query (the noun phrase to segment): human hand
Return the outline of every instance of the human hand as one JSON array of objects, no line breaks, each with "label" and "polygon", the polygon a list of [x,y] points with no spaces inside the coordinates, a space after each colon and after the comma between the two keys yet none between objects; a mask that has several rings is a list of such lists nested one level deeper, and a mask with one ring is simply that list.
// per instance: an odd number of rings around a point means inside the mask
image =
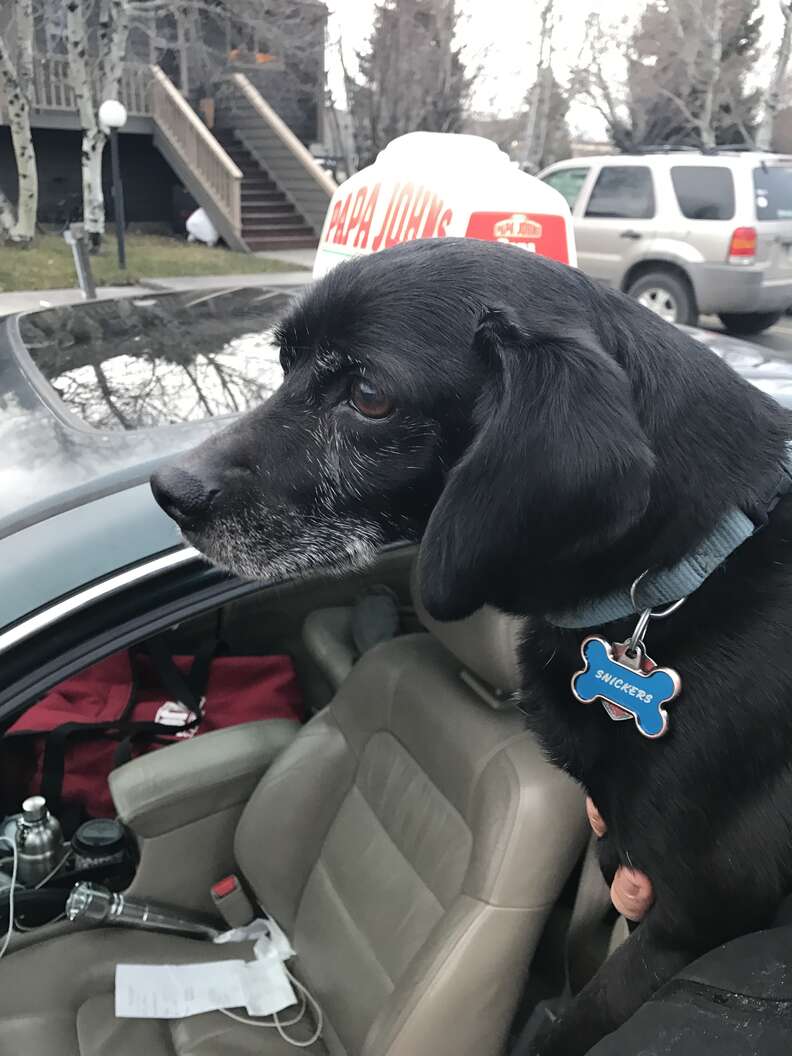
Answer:
[{"label": "human hand", "polygon": [[[631,921],[638,921],[642,919],[651,906],[654,899],[652,884],[646,874],[626,866],[619,866],[611,886],[611,899],[617,911]],[[589,822],[597,838],[603,837],[607,831],[607,826],[590,797],[586,797],[586,809]]]}]

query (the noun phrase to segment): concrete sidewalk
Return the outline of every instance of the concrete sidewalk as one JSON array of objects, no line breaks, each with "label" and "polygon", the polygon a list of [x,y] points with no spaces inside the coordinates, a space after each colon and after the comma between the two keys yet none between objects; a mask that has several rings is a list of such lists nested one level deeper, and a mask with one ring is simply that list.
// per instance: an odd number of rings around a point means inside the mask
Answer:
[{"label": "concrete sidewalk", "polygon": [[313,267],[317,249],[313,249],[301,249],[269,250],[257,252],[254,255],[258,257],[272,259],[295,266],[304,267],[311,270]]},{"label": "concrete sidewalk", "polygon": [[263,287],[304,285],[312,280],[311,271],[300,271],[298,272],[264,272],[256,274],[174,277],[143,280],[149,290],[171,290],[178,291],[223,289],[237,287]]},{"label": "concrete sidewalk", "polygon": [[[153,292],[226,289],[237,287],[263,287],[298,286],[311,281],[311,271],[301,271],[215,276],[189,276],[147,280],[141,280],[146,285],[117,287],[111,286],[98,288],[97,297],[101,300],[145,296]],[[86,303],[79,289],[61,289],[0,293],[0,316],[57,306]]]}]

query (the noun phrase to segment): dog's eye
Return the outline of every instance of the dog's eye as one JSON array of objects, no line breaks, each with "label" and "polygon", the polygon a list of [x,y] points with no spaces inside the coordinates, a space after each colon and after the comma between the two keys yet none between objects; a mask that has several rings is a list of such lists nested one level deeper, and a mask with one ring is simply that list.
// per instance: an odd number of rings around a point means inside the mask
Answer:
[{"label": "dog's eye", "polygon": [[380,390],[374,385],[363,379],[357,379],[352,385],[350,392],[350,403],[360,414],[367,418],[378,419],[386,417],[390,414],[393,408],[392,401]]}]

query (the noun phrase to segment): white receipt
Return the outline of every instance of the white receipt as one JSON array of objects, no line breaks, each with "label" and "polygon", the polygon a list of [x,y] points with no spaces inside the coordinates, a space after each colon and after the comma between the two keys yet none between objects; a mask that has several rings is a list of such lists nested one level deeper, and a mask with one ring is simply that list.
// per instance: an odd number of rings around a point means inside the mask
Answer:
[{"label": "white receipt", "polygon": [[115,1016],[121,1018],[176,1019],[224,1008],[246,1008],[250,1015],[266,1016],[296,1003],[295,995],[280,959],[268,957],[250,962],[235,960],[182,965],[117,965],[115,983]]},{"label": "white receipt", "polygon": [[274,919],[268,915],[264,918],[257,918],[247,925],[224,932],[214,938],[214,942],[220,944],[230,942],[255,941],[254,953],[257,958],[263,958],[270,955],[273,951],[281,961],[286,961],[295,956],[295,952],[285,934]]}]

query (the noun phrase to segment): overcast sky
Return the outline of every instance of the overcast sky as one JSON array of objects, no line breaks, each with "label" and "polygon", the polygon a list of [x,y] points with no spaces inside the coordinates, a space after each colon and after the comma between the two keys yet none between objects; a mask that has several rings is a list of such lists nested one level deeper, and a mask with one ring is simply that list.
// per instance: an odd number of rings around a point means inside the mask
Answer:
[{"label": "overcast sky", "polygon": [[[536,62],[539,16],[545,0],[456,0],[461,16],[461,36],[469,62],[483,66],[474,100],[476,110],[513,114],[530,85]],[[555,43],[554,70],[561,79],[578,54],[582,41],[585,13],[598,10],[606,24],[633,20],[644,5],[632,0],[559,0]],[[347,65],[353,66],[355,51],[361,49],[371,31],[374,0],[327,0],[330,11],[329,39],[333,43],[342,38]],[[777,0],[761,0],[760,6],[764,17],[765,66],[780,35],[781,17]],[[597,138],[604,137],[604,126],[598,115],[588,107],[578,104],[570,111],[570,123],[574,132]],[[335,97],[343,100],[343,84],[336,50],[332,46],[328,55],[328,66]],[[619,70],[617,65],[612,72],[618,78]]]}]

